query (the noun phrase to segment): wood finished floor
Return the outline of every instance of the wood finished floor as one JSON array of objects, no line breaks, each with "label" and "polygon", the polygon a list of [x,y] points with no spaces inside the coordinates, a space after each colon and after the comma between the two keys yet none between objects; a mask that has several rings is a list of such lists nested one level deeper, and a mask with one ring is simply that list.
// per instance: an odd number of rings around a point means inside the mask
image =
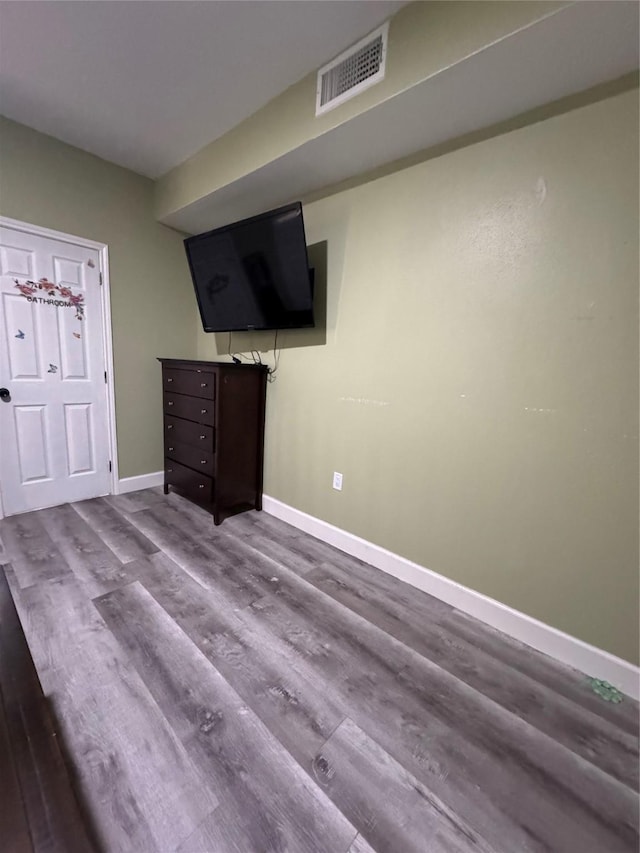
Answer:
[{"label": "wood finished floor", "polygon": [[49,696],[78,793],[98,850],[138,853],[413,853],[534,853],[635,853],[638,849],[638,704],[629,699],[612,706],[591,692],[583,676],[264,513],[245,513],[214,529],[210,516],[177,496],[150,490],[13,516],[0,522],[0,552],[45,693]]}]

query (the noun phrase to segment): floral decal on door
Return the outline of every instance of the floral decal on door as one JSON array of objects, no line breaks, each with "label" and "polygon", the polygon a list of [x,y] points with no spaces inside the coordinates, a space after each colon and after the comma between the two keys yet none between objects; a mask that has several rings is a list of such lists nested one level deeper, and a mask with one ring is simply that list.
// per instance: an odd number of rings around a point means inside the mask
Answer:
[{"label": "floral decal on door", "polygon": [[[78,320],[82,320],[84,315],[84,294],[73,294],[71,288],[53,283],[45,277],[36,282],[29,280],[22,283],[14,278],[15,286],[28,301],[43,304],[51,304],[57,307],[71,307],[75,309],[75,315]],[[46,294],[47,299],[42,293]]]}]

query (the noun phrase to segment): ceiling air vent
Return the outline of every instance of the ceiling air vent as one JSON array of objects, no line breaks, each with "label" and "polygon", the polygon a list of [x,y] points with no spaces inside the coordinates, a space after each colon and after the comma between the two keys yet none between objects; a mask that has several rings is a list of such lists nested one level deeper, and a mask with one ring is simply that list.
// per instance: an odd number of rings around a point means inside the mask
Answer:
[{"label": "ceiling air vent", "polygon": [[384,78],[389,24],[386,23],[348,49],[318,71],[316,101],[316,116],[321,114],[348,100]]}]

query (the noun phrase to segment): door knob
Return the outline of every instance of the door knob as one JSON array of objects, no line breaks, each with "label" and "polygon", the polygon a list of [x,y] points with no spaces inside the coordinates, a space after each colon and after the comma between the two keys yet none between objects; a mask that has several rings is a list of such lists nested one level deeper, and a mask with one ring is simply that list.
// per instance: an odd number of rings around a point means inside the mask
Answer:
[{"label": "door knob", "polygon": [[10,402],[11,398],[10,391],[6,388],[0,388],[0,399],[4,402]]}]

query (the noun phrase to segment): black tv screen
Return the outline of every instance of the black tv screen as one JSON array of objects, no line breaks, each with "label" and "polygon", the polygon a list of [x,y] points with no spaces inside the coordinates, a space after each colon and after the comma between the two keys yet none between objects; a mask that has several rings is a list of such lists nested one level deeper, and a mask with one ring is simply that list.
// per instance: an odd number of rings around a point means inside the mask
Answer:
[{"label": "black tv screen", "polygon": [[301,203],[297,202],[184,240],[185,247],[204,330],[210,332],[297,328],[313,326],[313,299],[311,277],[309,269]]}]

